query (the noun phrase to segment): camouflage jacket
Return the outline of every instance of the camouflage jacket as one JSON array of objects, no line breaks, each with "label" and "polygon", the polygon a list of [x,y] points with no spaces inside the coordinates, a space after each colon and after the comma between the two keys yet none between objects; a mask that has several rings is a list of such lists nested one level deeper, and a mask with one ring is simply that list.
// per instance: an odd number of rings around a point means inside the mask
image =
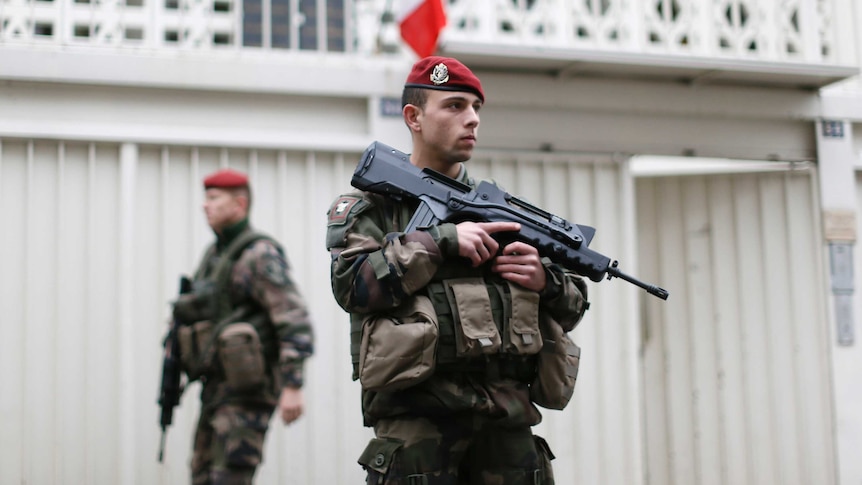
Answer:
[{"label": "camouflage jacket", "polygon": [[[231,270],[229,291],[232,308],[246,305],[265,313],[275,329],[279,343],[278,362],[269,362],[276,374],[274,382],[279,382],[282,386],[299,387],[303,385],[303,361],[313,354],[313,333],[307,306],[291,276],[285,253],[279,245],[270,239],[260,239],[245,247]],[[223,252],[235,238],[250,230],[247,219],[226,229],[204,256],[197,274],[206,275],[214,268]]]},{"label": "camouflage jacket", "polygon": [[[458,255],[458,242],[455,224],[446,223],[405,234],[399,231],[406,226],[416,207],[415,203],[398,202],[388,197],[354,190],[335,199],[328,212],[327,247],[331,254],[331,281],[333,293],[338,304],[354,318],[364,314],[385,312],[396,307],[413,294],[423,290],[436,275],[454,267],[460,268],[471,265]],[[363,408],[367,426],[380,417],[409,413],[431,414],[468,409],[507,414],[515,420],[535,424],[541,418],[524,389],[502,391],[501,383],[468,383],[463,376],[448,376],[434,375],[431,379],[406,390],[390,393],[363,391]],[[549,312],[567,332],[576,326],[586,309],[586,286],[581,278],[546,260],[547,287],[540,294],[540,309]],[[459,181],[475,186],[463,168]]]}]

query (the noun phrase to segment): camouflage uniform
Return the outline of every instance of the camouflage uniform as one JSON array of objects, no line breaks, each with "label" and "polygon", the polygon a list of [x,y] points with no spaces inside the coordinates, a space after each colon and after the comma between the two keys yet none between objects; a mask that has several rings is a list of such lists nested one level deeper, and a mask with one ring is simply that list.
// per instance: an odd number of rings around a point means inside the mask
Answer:
[{"label": "camouflage uniform", "polygon": [[[358,461],[367,471],[367,484],[405,485],[466,484],[492,483],[504,485],[553,483],[550,461],[553,457],[544,439],[533,435],[530,427],[541,422],[541,415],[529,397],[529,384],[535,372],[535,359],[530,357],[508,358],[502,355],[467,359],[453,365],[438,365],[430,378],[408,388],[394,391],[362,391],[362,408],[365,425],[374,427],[375,436]],[[387,313],[415,295],[428,292],[433,285],[450,278],[481,277],[491,291],[504,282],[485,265],[473,269],[468,261],[459,257],[455,224],[446,223],[405,234],[399,231],[405,227],[417,205],[370,193],[356,191],[339,196],[329,209],[327,243],[332,259],[331,274],[333,293],[340,306],[351,314],[352,326],[365,315]],[[540,311],[549,313],[567,332],[577,324],[586,308],[586,287],[581,279],[544,259],[548,287],[539,295]],[[475,186],[462,168],[459,181]]]},{"label": "camouflage uniform", "polygon": [[[220,370],[209,372],[202,377],[201,412],[195,435],[192,462],[192,481],[194,485],[213,484],[251,484],[257,466],[261,463],[264,437],[283,386],[301,387],[303,383],[303,361],[313,353],[313,337],[305,302],[290,277],[288,265],[282,248],[269,239],[259,239],[245,248],[231,270],[229,291],[231,309],[245,305],[254,309],[255,314],[264,314],[273,332],[271,336],[261,335],[265,350],[267,374],[263,388],[251,392],[235,393],[227,385]],[[232,241],[251,230],[246,219],[226,229],[204,256],[195,281],[206,279],[217,265],[220,257]]]}]

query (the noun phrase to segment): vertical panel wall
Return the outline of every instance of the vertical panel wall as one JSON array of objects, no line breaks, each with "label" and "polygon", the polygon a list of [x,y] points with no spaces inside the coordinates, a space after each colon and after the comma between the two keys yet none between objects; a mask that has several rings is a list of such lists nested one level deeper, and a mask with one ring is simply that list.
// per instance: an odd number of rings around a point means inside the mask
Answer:
[{"label": "vertical panel wall", "polygon": [[[317,339],[316,354],[308,363],[305,417],[286,428],[276,418],[267,437],[264,464],[258,475],[259,483],[360,484],[365,476],[355,461],[372,433],[361,426],[358,385],[350,380],[348,319],[331,297],[325,237],[325,212],[338,193],[346,191],[359,154],[5,139],[0,141],[0,210],[5,216],[0,238],[0,425],[0,483],[59,484],[188,484],[188,463],[200,389],[195,383],[186,390],[168,433],[164,465],[156,463],[159,440],[157,394],[161,368],[161,343],[180,274],[191,272],[212,236],[203,219],[201,178],[225,165],[248,172],[253,186],[252,224],[284,242],[294,277],[310,305]],[[564,412],[547,411],[537,432],[547,438],[556,454],[555,469],[559,483],[638,484],[640,463],[634,289],[620,280],[589,285],[593,306],[573,336],[584,351],[575,398]],[[487,153],[468,164],[472,176],[495,179],[510,192],[565,218],[599,228],[591,248],[620,259],[625,269],[633,270],[622,192],[626,182],[618,164],[601,158]]]},{"label": "vertical panel wall", "polygon": [[[581,361],[574,397],[564,411],[541,410],[545,420],[534,431],[547,439],[557,459],[553,462],[556,481],[561,484],[579,483],[632,484],[642,482],[639,409],[636,301],[640,291],[619,279],[598,283],[588,282],[591,307],[571,336],[581,348]],[[595,227],[598,231],[589,247],[620,262],[621,268],[635,275],[634,238],[628,223],[631,209],[626,203],[627,176],[619,164],[606,156],[582,156],[520,153],[516,155],[500,153],[473,159],[467,164],[470,176],[493,179],[507,191],[571,222]]]},{"label": "vertical panel wall", "polygon": [[[859,377],[862,366],[862,311],[862,256],[860,252],[860,240],[858,236],[852,250],[853,264],[852,268],[854,288],[853,292],[852,329],[853,343],[842,343],[842,337],[846,338],[846,332],[839,331],[838,322],[833,323],[831,330],[832,355],[835,386],[835,404],[837,420],[836,437],[839,452],[838,463],[839,483],[852,483],[862,476],[862,462],[858,458],[858,450],[862,449],[862,413],[858,404],[862,399],[862,381]],[[862,165],[857,165],[855,176],[856,198],[856,227],[862,229]],[[854,146],[859,147],[862,140],[859,136],[862,131],[858,124],[853,126]],[[843,386],[837,383],[848,383]]]},{"label": "vertical panel wall", "polygon": [[816,200],[810,171],[802,170],[783,173],[654,178],[637,181],[639,232],[651,235],[642,241],[642,254],[656,254],[654,259],[642,258],[642,270],[673,287],[667,304],[647,303],[643,338],[647,482],[653,484],[805,485],[835,483],[828,331],[821,261],[815,255],[821,254]]},{"label": "vertical panel wall", "polygon": [[310,303],[319,345],[315,357],[309,362],[306,398],[309,409],[302,421],[288,428],[277,422],[267,439],[266,464],[259,474],[262,483],[355,483],[363,478],[355,460],[368,437],[358,409],[358,388],[351,382],[346,318],[332,300],[328,279],[328,255],[324,249],[325,211],[335,194],[345,189],[358,154],[349,154],[350,166],[345,169],[342,154],[81,143],[3,139],[0,148],[0,209],[9,215],[0,237],[0,325],[4,338],[0,340],[0,450],[0,482],[44,484],[187,483],[191,436],[198,410],[196,383],[186,390],[168,433],[165,465],[155,462],[159,443],[157,396],[161,367],[161,341],[165,332],[170,299],[176,294],[179,274],[192,271],[212,236],[203,219],[201,177],[219,167],[232,166],[250,173],[254,189],[253,224],[284,242],[297,282]]}]

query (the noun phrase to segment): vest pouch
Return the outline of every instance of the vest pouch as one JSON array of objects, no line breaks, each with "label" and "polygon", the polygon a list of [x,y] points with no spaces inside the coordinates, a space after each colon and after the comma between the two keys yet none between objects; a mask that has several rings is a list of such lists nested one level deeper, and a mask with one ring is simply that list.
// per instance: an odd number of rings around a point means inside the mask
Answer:
[{"label": "vest pouch", "polygon": [[365,317],[362,323],[361,340],[359,352],[359,379],[363,389],[373,391],[393,391],[416,385],[431,376],[436,365],[436,352],[439,330],[437,318],[430,299],[423,295],[414,295],[400,306],[385,314],[375,314]]},{"label": "vest pouch", "polygon": [[381,479],[388,474],[398,452],[403,447],[404,443],[402,440],[382,438],[372,438],[357,461],[369,474],[376,473]]},{"label": "vest pouch", "polygon": [[219,334],[217,344],[218,359],[223,371],[226,383],[233,392],[244,392],[258,390],[265,383],[266,371],[263,350],[259,336],[253,325],[245,322],[231,323]]},{"label": "vest pouch", "polygon": [[214,326],[210,320],[205,320],[186,325],[179,325],[177,329],[177,337],[179,342],[180,354],[180,364],[191,382],[199,378],[205,373],[212,369],[213,361],[213,357],[211,349],[207,352],[210,342]]},{"label": "vest pouch", "polygon": [[455,330],[456,353],[457,357],[476,357],[485,354],[495,354],[499,352],[502,342],[493,316],[490,297],[483,278],[448,279],[443,282],[453,315]]},{"label": "vest pouch", "polygon": [[507,281],[511,302],[508,306],[511,310],[504,329],[505,343],[505,353],[520,355],[529,355],[538,353],[542,348],[543,344],[539,326],[539,303],[540,297],[538,293]]},{"label": "vest pouch", "polygon": [[560,410],[564,409],[573,395],[579,366],[580,348],[571,340],[558,323],[543,312],[540,321],[540,326],[544,340],[542,350],[538,355],[537,372],[536,376],[530,387],[530,397],[534,403],[547,409]]}]

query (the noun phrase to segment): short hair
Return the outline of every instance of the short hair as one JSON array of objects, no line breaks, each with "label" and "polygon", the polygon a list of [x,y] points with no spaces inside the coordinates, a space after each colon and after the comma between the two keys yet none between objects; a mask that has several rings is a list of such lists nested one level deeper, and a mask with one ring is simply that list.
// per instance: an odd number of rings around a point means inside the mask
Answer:
[{"label": "short hair", "polygon": [[402,97],[402,109],[408,104],[416,106],[421,109],[424,109],[428,99],[428,90],[424,88],[407,86],[403,88]]},{"label": "short hair", "polygon": [[232,196],[237,197],[241,196],[246,198],[248,202],[246,210],[250,212],[252,200],[251,191],[248,186],[239,186],[241,187],[226,188],[231,194]]}]

